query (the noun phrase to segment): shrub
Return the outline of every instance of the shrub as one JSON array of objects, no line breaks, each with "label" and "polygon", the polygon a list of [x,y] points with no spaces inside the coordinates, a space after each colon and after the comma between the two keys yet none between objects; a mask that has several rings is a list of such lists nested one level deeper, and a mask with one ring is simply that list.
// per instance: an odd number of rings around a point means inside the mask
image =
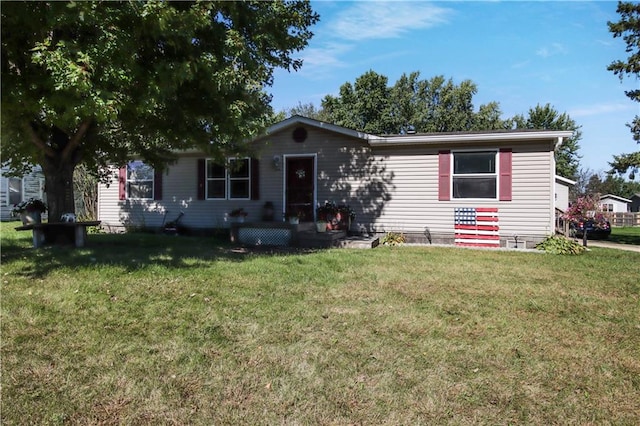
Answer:
[{"label": "shrub", "polygon": [[394,246],[403,244],[407,241],[406,240],[405,236],[401,233],[389,232],[379,241],[384,245],[389,245]]},{"label": "shrub", "polygon": [[552,235],[536,245],[536,249],[545,251],[546,253],[568,255],[577,255],[585,252],[586,248],[577,242],[575,241],[560,235]]}]

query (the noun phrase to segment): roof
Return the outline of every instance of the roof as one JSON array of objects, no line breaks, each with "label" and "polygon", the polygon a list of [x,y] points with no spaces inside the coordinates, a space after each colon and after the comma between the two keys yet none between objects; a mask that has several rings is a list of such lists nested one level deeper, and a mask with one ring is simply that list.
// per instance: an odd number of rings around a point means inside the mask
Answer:
[{"label": "roof", "polygon": [[557,182],[572,186],[575,186],[577,182],[561,176],[559,175],[555,175],[555,179]]},{"label": "roof", "polygon": [[496,130],[477,132],[458,132],[393,135],[375,135],[350,129],[340,126],[297,115],[295,115],[273,125],[267,131],[267,135],[275,133],[297,125],[304,125],[315,128],[322,129],[367,141],[372,146],[422,145],[449,143],[455,143],[459,144],[479,142],[522,141],[531,141],[554,140],[558,147],[564,139],[573,136],[573,131],[537,130]]},{"label": "roof", "polygon": [[600,200],[603,200],[608,198],[611,199],[619,201],[625,203],[630,203],[633,201],[629,199],[628,199],[618,196],[610,194],[607,194],[600,196]]}]

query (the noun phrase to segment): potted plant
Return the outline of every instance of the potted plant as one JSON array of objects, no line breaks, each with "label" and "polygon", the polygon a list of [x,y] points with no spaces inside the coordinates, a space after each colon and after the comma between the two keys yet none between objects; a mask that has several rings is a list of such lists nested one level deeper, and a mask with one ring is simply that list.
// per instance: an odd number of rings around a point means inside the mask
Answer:
[{"label": "potted plant", "polygon": [[348,205],[344,204],[338,205],[332,202],[327,202],[322,206],[318,207],[316,212],[318,220],[323,220],[327,222],[327,228],[337,230],[341,229],[349,231],[352,222],[355,217],[355,213]]},{"label": "potted plant", "polygon": [[322,233],[326,231],[327,229],[327,223],[325,220],[319,219],[321,220],[316,221],[316,226],[317,232]]},{"label": "potted plant", "polygon": [[274,215],[275,209],[273,203],[274,202],[268,201],[264,203],[263,210],[262,220],[265,221],[273,221],[274,219]]},{"label": "potted plant", "polygon": [[35,198],[31,198],[14,205],[12,209],[12,213],[19,216],[21,218],[23,225],[38,223],[41,223],[41,217],[42,213],[46,212],[47,208],[43,201]]},{"label": "potted plant", "polygon": [[289,212],[285,215],[288,220],[290,224],[296,225],[299,224],[300,220],[303,217],[304,213],[300,210],[296,212]]},{"label": "potted plant", "polygon": [[248,214],[243,208],[239,208],[232,210],[229,214],[230,217],[235,218],[236,222],[243,223],[245,219]]}]

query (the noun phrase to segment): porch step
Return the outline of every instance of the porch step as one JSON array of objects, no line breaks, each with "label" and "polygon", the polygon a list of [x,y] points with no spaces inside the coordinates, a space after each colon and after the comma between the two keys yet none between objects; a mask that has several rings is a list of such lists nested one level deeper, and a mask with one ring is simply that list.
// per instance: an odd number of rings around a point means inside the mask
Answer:
[{"label": "porch step", "polygon": [[297,234],[298,246],[304,248],[322,248],[337,247],[340,240],[346,237],[346,231],[328,231],[320,233],[314,230],[299,230]]},{"label": "porch step", "polygon": [[379,238],[375,237],[353,236],[347,236],[345,231],[328,231],[320,233],[313,231],[298,231],[298,246],[305,248],[328,248],[332,247],[345,248],[373,248],[379,245]]},{"label": "porch step", "polygon": [[377,247],[379,244],[379,237],[357,236],[350,236],[342,239],[338,242],[338,247],[345,248],[356,248],[369,249]]}]

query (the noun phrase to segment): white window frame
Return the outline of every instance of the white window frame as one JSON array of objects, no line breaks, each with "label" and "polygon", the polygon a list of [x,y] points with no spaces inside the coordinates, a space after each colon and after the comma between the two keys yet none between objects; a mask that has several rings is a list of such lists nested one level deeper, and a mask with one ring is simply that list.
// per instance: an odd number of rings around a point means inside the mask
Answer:
[{"label": "white window frame", "polygon": [[19,180],[20,182],[20,198],[18,202],[18,203],[22,201],[24,200],[24,177],[20,178],[14,177],[7,177],[7,179],[6,205],[8,206],[12,206],[17,203],[12,203],[11,200],[11,180]]},{"label": "white window frame", "polygon": [[[499,165],[499,149],[470,149],[468,150],[459,150],[451,151],[451,162],[450,166],[451,174],[450,182],[451,200],[498,200],[500,192],[500,183],[499,178],[500,174]],[[481,178],[485,179],[493,176],[495,180],[495,193],[494,197],[458,197],[455,192],[454,181],[457,178]],[[494,154],[494,173],[455,173],[455,159],[457,154],[469,154],[471,153]]]},{"label": "white window frame", "polygon": [[[220,177],[212,178],[208,175],[210,163],[216,164],[214,159],[210,158],[206,159],[205,166],[205,199],[208,200],[218,201],[227,200],[251,200],[252,163],[251,165],[252,159],[249,157],[228,157],[226,161],[224,178]],[[223,197],[209,197],[209,183],[213,181],[221,181],[224,180],[225,193]],[[247,161],[247,176],[237,177],[230,171],[230,165],[232,161]],[[248,190],[245,198],[232,196],[232,182],[246,181]]]},{"label": "white window frame", "polygon": [[[155,189],[155,169],[151,168],[151,179],[130,179],[129,173],[130,165],[134,163],[138,163],[146,165],[143,161],[139,160],[135,160],[128,163],[127,162],[125,181],[126,198],[132,200],[155,200],[155,195],[154,191]],[[135,197],[131,196],[131,192],[130,185],[134,184],[146,183],[149,182],[151,186],[151,197]]]}]

